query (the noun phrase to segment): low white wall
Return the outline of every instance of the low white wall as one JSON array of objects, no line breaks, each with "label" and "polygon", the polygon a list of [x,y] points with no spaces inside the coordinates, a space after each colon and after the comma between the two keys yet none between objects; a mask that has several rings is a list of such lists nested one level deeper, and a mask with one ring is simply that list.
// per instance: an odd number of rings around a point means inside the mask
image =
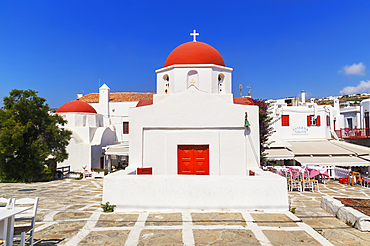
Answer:
[{"label": "low white wall", "polygon": [[286,179],[275,174],[257,170],[255,176],[223,176],[167,175],[128,175],[123,171],[118,172],[105,176],[103,187],[103,203],[108,201],[112,204],[116,205],[116,211],[180,210],[184,209],[199,210],[263,210],[267,211],[276,210],[289,210],[288,197],[286,183]]},{"label": "low white wall", "polygon": [[[341,201],[336,199],[332,197],[326,196],[328,197],[321,197],[321,207],[328,212],[334,215],[341,220],[347,224],[349,224],[362,231],[370,231],[370,217],[356,210],[351,207],[345,207],[341,202]],[[362,199],[367,199],[365,198],[359,198]]]}]

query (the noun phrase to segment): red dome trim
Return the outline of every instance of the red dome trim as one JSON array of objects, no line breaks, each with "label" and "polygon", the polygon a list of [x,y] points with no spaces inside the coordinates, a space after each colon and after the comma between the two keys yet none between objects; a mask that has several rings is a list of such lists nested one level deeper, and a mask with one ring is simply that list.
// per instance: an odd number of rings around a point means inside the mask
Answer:
[{"label": "red dome trim", "polygon": [[71,112],[80,113],[97,113],[95,109],[91,106],[88,104],[77,99],[70,102],[68,102],[62,105],[56,112],[57,113],[67,113]]},{"label": "red dome trim", "polygon": [[224,61],[221,55],[216,49],[209,45],[205,43],[201,42],[188,42],[179,46],[172,51],[167,58],[165,62],[164,67],[165,67],[177,64],[213,64],[222,66],[226,66],[225,65]]}]

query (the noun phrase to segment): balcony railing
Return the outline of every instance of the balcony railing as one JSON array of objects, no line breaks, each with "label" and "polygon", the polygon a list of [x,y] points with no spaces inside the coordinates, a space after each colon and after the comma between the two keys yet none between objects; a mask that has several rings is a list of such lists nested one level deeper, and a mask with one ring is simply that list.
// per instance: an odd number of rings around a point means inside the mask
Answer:
[{"label": "balcony railing", "polygon": [[354,129],[348,128],[340,128],[342,129],[338,130],[335,131],[338,137],[344,139],[357,139],[366,138],[370,138],[370,129],[368,128],[358,128]]}]

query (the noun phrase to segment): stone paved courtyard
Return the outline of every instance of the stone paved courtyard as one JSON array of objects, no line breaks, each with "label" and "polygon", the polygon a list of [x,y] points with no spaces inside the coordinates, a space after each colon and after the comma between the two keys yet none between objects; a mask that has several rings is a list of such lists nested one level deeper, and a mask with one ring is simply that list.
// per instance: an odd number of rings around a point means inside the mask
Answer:
[{"label": "stone paved courtyard", "polygon": [[103,213],[100,207],[102,196],[102,180],[96,179],[78,180],[66,179],[44,183],[22,184],[8,184],[0,183],[0,196],[17,198],[28,197],[40,197],[35,236],[35,246],[58,245],[222,245],[370,245],[370,232],[362,232],[350,227],[332,215],[320,208],[320,198],[325,195],[336,196],[370,197],[370,188],[354,187],[340,184],[336,181],[330,181],[325,184],[320,184],[320,192],[289,192],[291,207],[296,208],[296,213],[284,212],[266,213],[255,211],[178,211],[160,212]]}]

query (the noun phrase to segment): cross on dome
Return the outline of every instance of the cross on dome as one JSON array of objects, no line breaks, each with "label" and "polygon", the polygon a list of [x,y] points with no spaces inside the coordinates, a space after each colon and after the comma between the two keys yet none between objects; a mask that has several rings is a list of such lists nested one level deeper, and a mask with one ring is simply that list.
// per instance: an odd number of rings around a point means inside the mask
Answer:
[{"label": "cross on dome", "polygon": [[196,31],[194,28],[193,33],[190,33],[191,36],[193,36],[193,42],[196,42],[196,36],[199,36],[199,33],[196,33]]}]

